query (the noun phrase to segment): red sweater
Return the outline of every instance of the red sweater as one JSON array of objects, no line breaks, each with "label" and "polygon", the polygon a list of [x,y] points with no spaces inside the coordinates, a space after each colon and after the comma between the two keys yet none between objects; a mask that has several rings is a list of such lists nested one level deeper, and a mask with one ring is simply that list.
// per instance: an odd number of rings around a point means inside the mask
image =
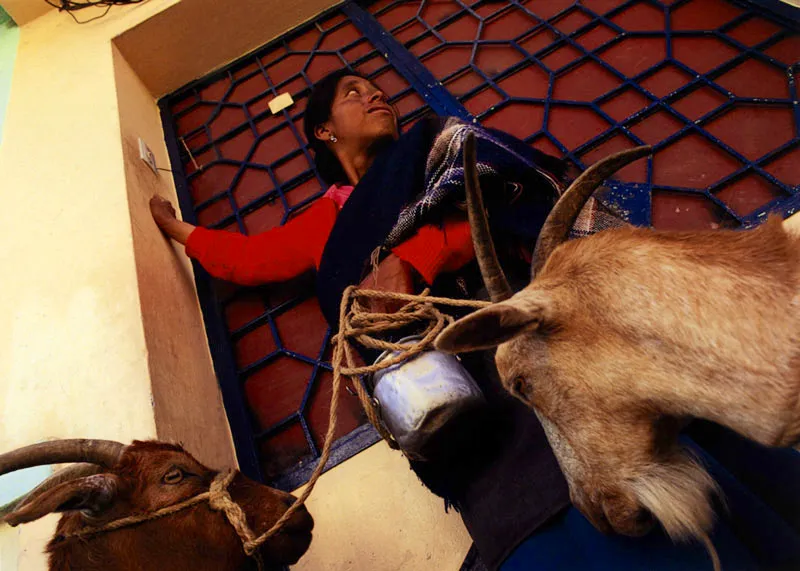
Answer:
[{"label": "red sweater", "polygon": [[[333,187],[306,210],[282,226],[251,236],[219,230],[211,230],[199,227],[190,234],[186,244],[186,254],[198,261],[212,276],[243,285],[256,285],[287,280],[319,267],[323,251],[341,206],[349,195],[350,187]],[[427,283],[431,284],[440,273],[458,270],[475,257],[468,221],[461,217],[450,217],[442,226],[428,225],[421,227],[415,234],[392,250],[394,254],[411,265]]]}]

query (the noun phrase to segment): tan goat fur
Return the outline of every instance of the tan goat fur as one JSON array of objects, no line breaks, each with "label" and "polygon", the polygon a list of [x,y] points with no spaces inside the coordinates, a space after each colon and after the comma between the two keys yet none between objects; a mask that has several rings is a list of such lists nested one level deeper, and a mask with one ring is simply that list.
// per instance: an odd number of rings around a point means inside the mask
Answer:
[{"label": "tan goat fur", "polygon": [[511,298],[478,311],[454,323],[439,336],[436,347],[452,353],[497,347],[496,364],[505,388],[533,408],[543,425],[569,485],[573,502],[598,528],[634,536],[648,531],[654,515],[673,538],[704,537],[714,521],[710,498],[717,488],[709,475],[677,442],[681,418],[705,418],[768,446],[792,446],[800,440],[800,312],[800,237],[785,230],[780,220],[774,217],[756,229],[745,231],[665,232],[629,227],[612,230],[560,244],[552,251],[530,284]]}]

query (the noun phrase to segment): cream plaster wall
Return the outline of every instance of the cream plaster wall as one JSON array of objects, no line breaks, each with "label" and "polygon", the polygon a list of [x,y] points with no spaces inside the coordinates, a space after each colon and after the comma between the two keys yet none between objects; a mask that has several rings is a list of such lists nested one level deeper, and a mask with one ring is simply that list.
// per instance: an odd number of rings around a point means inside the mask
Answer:
[{"label": "cream plaster wall", "polygon": [[[125,441],[156,436],[147,356],[136,275],[110,41],[134,14],[120,14],[98,26],[78,27],[62,14],[51,13],[22,27],[0,154],[3,207],[0,211],[1,263],[5,264],[0,312],[0,451],[55,437],[99,437]],[[17,530],[0,529],[0,560],[5,571],[44,569],[43,540],[51,533],[55,517]],[[166,2],[153,2],[136,10],[138,17],[164,7]]]},{"label": "cream plaster wall", "polygon": [[455,510],[445,513],[442,500],[425,489],[401,454],[381,442],[326,473],[318,482],[308,501],[308,507],[315,519],[314,539],[308,552],[293,569],[301,571],[458,571],[472,541]]},{"label": "cream plaster wall", "polygon": [[170,172],[160,171],[156,175],[139,157],[138,138],[142,138],[155,154],[157,163],[168,169],[169,164],[157,107],[153,99],[115,46],[113,58],[129,215],[138,285],[142,324],[144,329],[157,436],[161,439],[179,441],[211,466],[233,466],[236,462],[230,432],[213,368],[190,265],[187,258],[159,232],[149,212],[149,199],[157,193],[177,202]]},{"label": "cream plaster wall", "polygon": [[12,17],[20,27],[55,9],[43,0],[3,0],[2,4],[4,8]]}]

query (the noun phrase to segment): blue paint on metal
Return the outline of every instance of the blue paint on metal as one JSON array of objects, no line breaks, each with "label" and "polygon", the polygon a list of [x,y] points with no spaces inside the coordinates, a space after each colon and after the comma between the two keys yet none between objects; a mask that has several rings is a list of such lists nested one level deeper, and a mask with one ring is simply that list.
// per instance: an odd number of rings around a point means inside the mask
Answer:
[{"label": "blue paint on metal", "polygon": [[[333,449],[326,470],[337,465],[379,441],[380,437],[373,427],[368,422],[337,441],[337,445]],[[270,483],[275,487],[282,490],[291,491],[306,483],[318,464],[318,458],[304,459],[294,468]]]},{"label": "blue paint on metal", "polygon": [[795,29],[800,30],[800,8],[789,4],[780,0],[731,0],[734,2],[746,8],[752,12],[765,16],[780,24],[793,26]]},{"label": "blue paint on metal", "polygon": [[615,181],[608,184],[607,189],[602,196],[597,196],[618,215],[623,217],[633,224],[644,226],[649,225],[651,207],[649,198],[650,192],[650,186],[645,184],[625,183]]},{"label": "blue paint on metal", "polygon": [[328,328],[319,353],[314,363],[311,378],[304,392],[299,409],[301,413],[306,411],[312,392],[317,382],[320,370],[325,370],[324,361],[324,354],[330,342],[332,332],[330,328]]},{"label": "blue paint on metal", "polygon": [[[793,196],[797,190],[779,180],[763,168],[774,156],[774,152],[754,160],[749,159],[711,133],[706,126],[721,115],[740,105],[792,105],[800,132],[800,115],[794,65],[788,71],[790,98],[757,99],[735,96],[715,82],[716,78],[748,59],[756,59],[781,70],[787,66],[762,51],[790,34],[786,29],[753,46],[747,46],[725,33],[757,13],[787,27],[785,16],[790,15],[789,25],[796,29],[800,10],[786,10],[778,3],[769,2],[766,8],[779,8],[777,14],[748,2],[736,2],[748,10],[717,30],[680,31],[671,29],[670,12],[690,0],[667,5],[654,1],[647,4],[660,8],[665,14],[665,29],[656,31],[627,31],[612,21],[613,17],[639,4],[639,0],[628,0],[604,15],[594,12],[576,2],[546,20],[539,18],[532,10],[536,6],[512,0],[500,11],[489,16],[494,19],[501,11],[518,10],[528,15],[536,24],[519,37],[526,37],[545,29],[555,38],[550,44],[532,53],[526,52],[517,41],[477,40],[447,41],[438,31],[467,14],[477,18],[482,28],[486,20],[474,11],[486,1],[470,6],[460,0],[455,0],[460,9],[433,26],[416,16],[415,21],[446,46],[472,45],[472,58],[468,66],[470,73],[480,75],[484,81],[459,97],[465,100],[490,86],[503,99],[477,117],[482,120],[514,101],[542,104],[544,108],[543,129],[529,136],[528,141],[546,136],[570,160],[582,167],[588,166],[580,159],[587,151],[620,134],[635,144],[644,144],[629,128],[650,115],[663,110],[685,124],[676,133],[654,146],[656,152],[688,134],[699,135],[740,162],[742,167],[702,193],[741,225],[746,218],[737,214],[715,197],[714,192],[746,173],[755,173],[779,188],[787,196]],[[594,101],[556,100],[553,95],[554,79],[587,62],[596,63],[622,83],[617,88]],[[566,148],[548,130],[553,105],[588,108],[610,124],[606,130],[572,150]],[[603,60],[601,52],[630,38],[664,38],[667,53],[663,61],[651,68],[629,77]],[[598,198],[614,210],[625,213],[633,224],[649,225],[651,218],[651,193],[653,189],[653,159],[647,163],[647,184],[625,184],[615,181],[612,190]],[[715,38],[736,48],[740,53],[705,73],[699,74],[673,56],[673,38],[700,38]],[[548,73],[550,82],[546,98],[511,97],[497,83],[531,63]],[[728,98],[728,102],[694,122],[671,107],[671,103],[701,87],[708,87]],[[474,63],[478,47],[492,45],[510,45],[525,56],[522,61],[491,79]],[[668,66],[676,67],[693,78],[684,86],[661,97],[650,94],[640,82]],[[623,121],[615,121],[600,106],[623,91],[631,89],[651,102],[646,107]],[[576,39],[601,23],[618,34],[596,48],[587,49]],[[574,61],[557,69],[550,69],[540,60],[563,46],[569,46],[580,54]],[[560,18],[576,11],[588,16],[589,20],[570,33],[562,32],[555,24]],[[375,15],[386,14],[401,2],[395,1],[381,6]],[[459,68],[441,79],[444,84],[463,73],[465,68]],[[443,48],[440,44],[419,55],[421,60]],[[412,19],[394,25],[393,32],[403,29]],[[659,190],[680,193],[683,189],[660,186]],[[773,209],[773,204],[763,206],[762,211]],[[795,145],[799,142],[796,136],[788,145]]]},{"label": "blue paint on metal", "polygon": [[297,417],[307,442],[312,457],[317,458],[320,456],[320,451],[314,439],[309,426],[308,422],[304,414],[298,412]]},{"label": "blue paint on metal", "polygon": [[429,104],[432,110],[438,114],[446,116],[456,116],[466,119],[471,119],[470,115],[462,105],[443,88],[439,82],[410,52],[378,23],[373,16],[353,3],[348,3],[343,6],[342,10],[358,28],[397,70]]}]

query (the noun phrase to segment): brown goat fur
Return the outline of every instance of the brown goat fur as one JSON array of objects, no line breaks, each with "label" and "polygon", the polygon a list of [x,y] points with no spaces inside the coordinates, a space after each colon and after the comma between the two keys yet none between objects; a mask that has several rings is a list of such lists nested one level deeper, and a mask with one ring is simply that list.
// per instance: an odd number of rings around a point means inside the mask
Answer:
[{"label": "brown goat fur", "polygon": [[529,285],[509,299],[480,310],[454,323],[439,336],[437,348],[454,353],[497,346],[496,364],[505,388],[533,408],[539,416],[570,486],[573,503],[600,529],[611,528],[626,535],[638,535],[648,530],[652,514],[673,538],[702,537],[714,521],[710,498],[717,487],[702,467],[676,443],[680,418],[695,417],[715,421],[767,446],[792,446],[800,440],[800,347],[798,343],[800,332],[800,237],[787,232],[778,218],[772,218],[757,229],[745,231],[663,232],[631,227],[611,230],[558,245]]},{"label": "brown goat fur", "polygon": [[[252,561],[244,552],[241,540],[222,512],[212,511],[207,501],[166,517],[85,538],[66,537],[88,527],[97,527],[124,517],[147,513],[181,502],[206,491],[218,473],[201,464],[181,447],[167,443],[134,441],[124,452],[114,467],[98,474],[65,482],[38,496],[24,501],[4,519],[13,525],[33,520],[52,512],[64,512],[54,537],[48,544],[49,568],[53,571],[139,571],[143,569],[190,569],[194,571],[237,571],[251,568]],[[258,484],[238,472],[228,489],[234,502],[239,504],[247,516],[249,526],[257,534],[268,530],[295,500],[292,495]],[[288,521],[284,530],[266,542],[259,551],[268,567],[294,563],[304,554],[310,544],[313,519],[302,507]]]}]

